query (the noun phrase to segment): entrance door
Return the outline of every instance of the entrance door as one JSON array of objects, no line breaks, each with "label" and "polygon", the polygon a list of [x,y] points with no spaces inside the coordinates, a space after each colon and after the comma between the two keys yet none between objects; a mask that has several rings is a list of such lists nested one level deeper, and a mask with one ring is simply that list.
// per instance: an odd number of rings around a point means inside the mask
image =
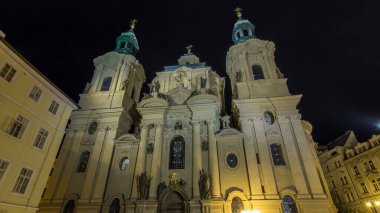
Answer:
[{"label": "entrance door", "polygon": [[[162,205],[166,211],[162,211],[162,212],[173,213],[184,213],[185,211],[185,206],[183,198],[176,192],[173,192],[169,194],[165,201],[163,201]],[[165,207],[166,205],[166,209]]]}]

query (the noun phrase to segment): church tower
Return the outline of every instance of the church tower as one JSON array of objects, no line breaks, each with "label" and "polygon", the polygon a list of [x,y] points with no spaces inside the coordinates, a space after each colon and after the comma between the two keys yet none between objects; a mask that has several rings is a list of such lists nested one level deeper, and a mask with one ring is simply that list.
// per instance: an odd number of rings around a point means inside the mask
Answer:
[{"label": "church tower", "polygon": [[[255,36],[255,27],[249,20],[242,18],[241,8],[236,8],[236,12],[238,19],[233,27],[232,40],[235,44],[229,48],[226,60],[226,71],[230,78],[233,97],[232,108],[235,124],[244,133],[244,143],[250,191],[249,197],[253,202],[258,201],[252,208],[259,209],[272,209],[272,213],[277,209],[282,208],[284,212],[335,212],[329,193],[318,162],[315,157],[314,143],[310,134],[304,126],[310,127],[309,123],[302,120],[297,108],[302,95],[291,95],[286,84],[286,79],[276,65],[274,58],[275,46],[273,42],[259,39]],[[287,211],[286,208],[293,208],[293,211]]]},{"label": "church tower", "polygon": [[70,123],[66,131],[66,135],[54,168],[40,206],[40,212],[73,212],[69,210],[75,208],[77,212],[100,212],[107,183],[114,146],[114,139],[120,135],[134,132],[138,122],[138,114],[136,110],[142,86],[145,81],[145,75],[144,68],[135,57],[139,47],[134,31],[136,20],[132,20],[130,30],[121,34],[116,40],[116,49],[94,59],[94,72],[91,82],[87,84],[85,90],[80,96],[79,104],[80,109],[72,112]]}]

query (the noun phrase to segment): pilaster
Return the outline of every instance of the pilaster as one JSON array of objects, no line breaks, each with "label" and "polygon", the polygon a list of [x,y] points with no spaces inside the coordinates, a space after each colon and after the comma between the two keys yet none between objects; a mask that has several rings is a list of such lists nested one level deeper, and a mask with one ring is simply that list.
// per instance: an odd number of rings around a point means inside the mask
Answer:
[{"label": "pilaster", "polygon": [[150,174],[152,179],[151,180],[149,190],[149,199],[157,200],[157,187],[160,181],[161,173],[160,175],[161,170],[160,169],[161,165],[162,145],[163,123],[158,123],[156,124],[155,125],[155,138],[153,154],[151,167]]},{"label": "pilaster", "polygon": [[132,193],[131,198],[133,199],[137,199],[138,197],[137,184],[137,180],[136,176],[138,175],[142,175],[140,174],[145,171],[146,160],[147,146],[147,141],[149,126],[149,124],[141,124],[140,143],[139,145],[137,157],[135,171],[133,176]]},{"label": "pilaster", "polygon": [[250,195],[252,199],[262,199],[264,198],[262,190],[262,185],[260,175],[260,173],[257,160],[256,155],[258,152],[258,150],[256,150],[256,145],[254,144],[253,137],[253,126],[252,119],[242,119],[241,117],[240,122],[242,126],[242,130],[244,134],[244,146],[247,165],[249,185],[250,187]]},{"label": "pilaster", "polygon": [[[277,116],[282,134],[286,152],[290,169],[293,179],[293,181],[297,191],[298,197],[309,198],[310,198],[306,183],[305,178],[300,161],[298,154],[297,148],[295,144],[295,139],[293,136],[291,127],[289,119],[289,116]],[[314,170],[317,167],[313,167]]]},{"label": "pilaster", "polygon": [[301,121],[301,116],[299,115],[292,115],[291,117],[290,115],[290,120],[293,127],[294,134],[296,138],[299,149],[303,151],[300,152],[306,172],[307,177],[309,182],[312,195],[315,198],[326,198],[326,196],[323,190],[319,176],[317,172],[317,167],[315,163],[311,152],[310,147],[308,144],[305,134]]},{"label": "pilaster", "polygon": [[193,191],[192,196],[193,199],[198,199],[200,198],[200,194],[199,190],[198,181],[200,177],[200,171],[202,168],[201,144],[200,131],[200,122],[198,121],[192,121],[191,123],[193,126],[193,144],[192,152],[193,150],[192,157],[193,164],[192,173],[192,187]]},{"label": "pilaster", "polygon": [[275,180],[271,158],[271,154],[269,152],[268,146],[265,134],[264,126],[263,121],[263,117],[253,117],[253,121],[254,129],[256,136],[256,141],[258,146],[258,150],[260,155],[260,160],[263,176],[263,180],[265,192],[265,197],[268,199],[277,199],[279,198]]},{"label": "pilaster", "polygon": [[215,120],[209,120],[207,121],[206,121],[208,129],[209,150],[209,168],[211,188],[211,194],[212,198],[216,199],[220,198],[220,185],[219,172],[219,168],[217,152],[217,147],[215,135]]}]

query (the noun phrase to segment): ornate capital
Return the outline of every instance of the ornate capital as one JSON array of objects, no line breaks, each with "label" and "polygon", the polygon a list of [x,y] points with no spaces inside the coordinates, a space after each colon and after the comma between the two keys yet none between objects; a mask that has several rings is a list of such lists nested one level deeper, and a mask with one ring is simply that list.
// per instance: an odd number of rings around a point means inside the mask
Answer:
[{"label": "ornate capital", "polygon": [[190,121],[190,123],[194,126],[200,126],[200,124],[204,121]]},{"label": "ornate capital", "polygon": [[154,127],[157,128],[163,128],[164,124],[162,123],[154,123]]},{"label": "ornate capital", "polygon": [[300,114],[297,114],[293,115],[289,115],[289,118],[292,120],[300,120],[301,119],[301,115]]},{"label": "ornate capital", "polygon": [[243,125],[252,125],[253,119],[251,118],[239,118],[240,123]]},{"label": "ornate capital", "polygon": [[216,122],[215,120],[206,120],[206,124],[209,126],[212,126],[210,125],[214,126]]},{"label": "ornate capital", "polygon": [[255,123],[264,121],[263,120],[263,117],[261,116],[259,117],[252,117],[252,121]]},{"label": "ornate capital", "polygon": [[143,129],[148,129],[150,124],[140,123],[140,128]]},{"label": "ornate capital", "polygon": [[276,117],[279,122],[284,122],[289,120],[289,116],[287,115],[277,115]]}]

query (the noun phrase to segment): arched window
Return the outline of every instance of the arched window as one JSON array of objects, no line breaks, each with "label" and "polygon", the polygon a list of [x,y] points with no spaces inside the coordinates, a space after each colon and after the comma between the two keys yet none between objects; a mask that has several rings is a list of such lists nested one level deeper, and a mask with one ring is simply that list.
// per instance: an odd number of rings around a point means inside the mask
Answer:
[{"label": "arched window", "polygon": [[185,142],[183,138],[184,137],[178,136],[171,141],[170,146],[170,154],[169,165],[169,169],[184,169],[185,163]]},{"label": "arched window", "polygon": [[114,198],[112,202],[109,210],[109,213],[119,213],[120,211],[120,200],[118,198]]},{"label": "arched window", "polygon": [[101,91],[109,91],[112,80],[112,77],[106,77],[108,78],[104,78],[101,88],[100,92]]},{"label": "arched window", "polygon": [[291,196],[287,195],[285,195],[282,202],[282,205],[284,213],[295,213],[299,212],[297,210],[296,204]]},{"label": "arched window", "polygon": [[264,79],[264,77],[261,66],[257,65],[253,65],[252,68],[252,72],[254,76],[254,80],[263,79]]},{"label": "arched window", "polygon": [[75,207],[75,201],[71,199],[71,200],[68,201],[64,208],[64,209],[63,213],[74,213]]},{"label": "arched window", "polygon": [[281,146],[280,144],[272,144],[271,143],[270,148],[272,155],[272,157],[274,165],[285,165],[285,163],[284,159],[282,155]]},{"label": "arched window", "polygon": [[244,211],[244,207],[242,202],[240,198],[238,197],[234,197],[232,200],[231,207],[232,213],[240,213],[243,209]]},{"label": "arched window", "polygon": [[90,155],[90,152],[88,151],[84,151],[86,152],[82,152],[80,157],[80,161],[77,169],[77,172],[85,172],[89,159]]}]

